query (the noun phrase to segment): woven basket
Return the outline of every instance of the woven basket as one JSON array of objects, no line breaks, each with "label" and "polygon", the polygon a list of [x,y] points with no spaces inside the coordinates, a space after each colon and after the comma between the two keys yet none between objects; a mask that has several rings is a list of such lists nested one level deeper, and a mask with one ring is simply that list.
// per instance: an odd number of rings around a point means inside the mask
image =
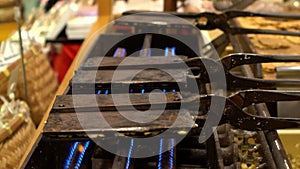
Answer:
[{"label": "woven basket", "polygon": [[[31,110],[31,117],[35,125],[38,125],[51,102],[55,95],[55,93],[58,87],[58,83],[53,71],[48,60],[46,55],[42,51],[40,45],[35,45],[30,50],[25,53],[25,61],[27,80],[28,100],[28,104]],[[19,69],[19,78],[17,84],[16,94],[16,98],[21,98],[19,99],[25,100],[24,95],[24,88],[23,83],[22,72],[20,68],[21,66],[21,61],[17,59],[17,61],[9,65],[7,69],[1,72],[0,73],[0,82],[1,86],[0,90],[0,94],[5,95],[7,91],[9,80],[11,74],[10,73],[14,70]]]},{"label": "woven basket", "polygon": [[[22,157],[27,149],[27,148],[31,142],[33,137],[36,130],[34,125],[31,119],[28,119],[27,122],[23,121],[14,133],[10,136],[4,140],[0,142],[0,169],[12,169],[17,168],[19,164]],[[1,130],[0,133],[4,134],[2,133],[9,132],[4,129]]]},{"label": "woven basket", "polygon": [[12,7],[4,7],[0,8],[0,23],[3,22],[10,22],[14,21],[14,6],[10,6]]},{"label": "woven basket", "polygon": [[13,6],[16,5],[16,1],[14,0],[0,0],[0,8],[3,7]]}]

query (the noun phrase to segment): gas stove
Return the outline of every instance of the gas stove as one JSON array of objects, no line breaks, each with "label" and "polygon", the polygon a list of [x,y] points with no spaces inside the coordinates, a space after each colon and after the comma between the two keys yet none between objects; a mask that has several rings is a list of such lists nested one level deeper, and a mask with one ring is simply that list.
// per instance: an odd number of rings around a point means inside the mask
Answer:
[{"label": "gas stove", "polygon": [[[116,21],[113,26],[113,33],[99,34],[90,51],[70,82],[69,87],[62,96],[58,96],[53,106],[37,147],[33,152],[25,168],[110,168],[114,169],[153,168],[203,169],[210,168],[236,169],[241,168],[290,168],[291,165],[275,129],[282,128],[299,127],[299,120],[292,121],[279,118],[275,119],[268,117],[273,105],[264,103],[269,102],[296,100],[300,99],[292,93],[283,93],[279,91],[269,90],[268,85],[272,84],[271,88],[278,85],[300,85],[298,81],[279,82],[275,81],[265,81],[255,77],[261,71],[257,65],[263,62],[300,61],[297,57],[284,60],[278,56],[255,55],[250,47],[247,37],[230,32],[226,32],[209,43],[205,45],[202,35],[188,23],[176,22],[158,14],[149,13],[141,19],[137,16],[126,20]],[[224,105],[224,114],[213,114],[214,107],[220,107],[212,103],[211,98],[220,99]],[[230,42],[233,47],[234,51],[240,54],[228,56],[223,59],[213,57],[221,55]],[[211,81],[210,76],[222,71],[228,86],[220,85],[221,81]],[[205,128],[207,121],[212,123],[210,116],[221,118],[215,125]],[[143,147],[143,139],[157,137],[149,146]],[[140,123],[129,117],[141,117],[145,122]],[[200,141],[201,132],[206,137],[205,141]],[[149,153],[138,158],[138,155],[142,151]],[[229,71],[234,67],[240,66],[238,71]],[[251,84],[243,87],[243,82]],[[116,103],[114,98],[120,99]],[[213,90],[216,85],[218,90]],[[220,65],[226,68],[220,69]],[[196,84],[196,88],[191,84]]]}]

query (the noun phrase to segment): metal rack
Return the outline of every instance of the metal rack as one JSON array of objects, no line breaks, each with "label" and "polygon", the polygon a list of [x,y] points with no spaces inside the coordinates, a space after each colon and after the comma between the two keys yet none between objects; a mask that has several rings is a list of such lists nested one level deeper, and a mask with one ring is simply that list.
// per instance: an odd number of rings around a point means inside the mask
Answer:
[{"label": "metal rack", "polygon": [[[175,147],[176,140],[171,135],[167,138],[162,138],[157,145],[164,146],[170,146],[170,150],[164,153],[160,152],[159,155],[147,158],[139,159],[121,157],[108,152],[102,148],[91,142],[89,134],[93,134],[102,140],[111,141],[113,145],[118,145],[112,137],[110,129],[92,126],[87,131],[81,126],[76,113],[71,109],[66,109],[75,106],[63,100],[64,96],[73,95],[110,95],[111,75],[105,66],[109,67],[109,62],[102,65],[93,65],[98,56],[104,56],[112,59],[118,48],[126,48],[128,55],[132,54],[138,57],[142,54],[149,54],[142,49],[149,49],[153,45],[158,48],[163,49],[167,46],[176,47],[176,54],[189,57],[193,57],[198,55],[185,48],[187,47],[165,36],[157,35],[152,33],[129,37],[123,41],[124,35],[116,35],[108,34],[99,36],[95,44],[91,49],[85,61],[78,70],[70,83],[69,88],[65,91],[65,95],[57,98],[49,117],[37,147],[30,158],[26,168],[68,168],[72,167],[85,168],[180,168],[225,168],[229,169],[242,168],[243,165],[257,164],[256,168],[291,168],[291,166],[276,131],[256,131],[252,132],[236,129],[227,124],[221,125],[214,131],[212,136],[204,143],[199,143],[197,139],[202,129],[202,122],[188,132],[187,136]],[[162,75],[158,80],[154,78],[157,74],[152,70],[144,72],[143,76],[152,77],[152,81],[145,81],[142,77],[135,79],[137,85],[133,85],[129,93],[141,94],[147,93],[153,89],[160,89],[168,93],[179,91],[175,83],[166,75]],[[131,134],[137,137],[143,136],[147,131],[153,134],[162,131],[170,126],[169,121],[163,123],[163,120],[157,122],[158,128],[154,126],[143,126],[136,130],[134,124],[113,116],[107,116],[118,131],[125,128],[122,124],[130,124],[130,132],[122,131],[120,137]],[[233,35],[228,33],[226,37],[222,36],[226,43],[231,42],[235,52],[253,53],[254,51],[248,38],[243,35]],[[268,109],[264,103],[248,107],[248,113],[269,117]],[[242,72],[246,77],[259,77],[261,71],[258,65],[250,66],[241,66]],[[120,146],[122,150],[130,154],[137,146],[133,138],[126,146]],[[200,44],[203,42],[200,36],[190,35],[191,40],[197,44],[196,47],[201,52]],[[210,94],[210,88],[200,82],[199,87],[201,89],[199,94]],[[82,117],[88,121],[93,119],[95,111],[83,112]],[[97,72],[96,80],[94,84],[86,83],[93,74],[89,75],[89,71]],[[243,152],[252,153],[252,161],[243,157]],[[173,134],[178,134],[185,126],[176,130],[175,129]],[[225,47],[222,43],[221,47],[216,50],[221,53]],[[141,95],[135,99],[142,102],[142,94]],[[162,57],[166,51],[159,53],[155,54]],[[118,44],[110,49],[108,44]],[[170,113],[176,113],[176,108],[170,110]],[[137,54],[133,51],[139,51],[141,48],[143,52]],[[176,29],[186,28],[186,24]],[[109,99],[104,106],[110,104]],[[66,152],[65,147],[71,147]],[[42,155],[46,159],[39,159]],[[114,109],[110,113],[114,115]],[[115,60],[109,59],[112,63]],[[213,41],[213,45],[218,44]],[[187,83],[183,79],[182,83]],[[125,24],[121,22],[116,24]],[[133,26],[129,24],[129,28]],[[187,37],[188,35],[181,35]]]}]

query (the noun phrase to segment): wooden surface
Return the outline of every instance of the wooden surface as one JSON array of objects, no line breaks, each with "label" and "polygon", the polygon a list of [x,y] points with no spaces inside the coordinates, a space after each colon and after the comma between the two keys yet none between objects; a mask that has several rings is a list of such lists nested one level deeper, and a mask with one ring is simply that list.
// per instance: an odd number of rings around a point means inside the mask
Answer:
[{"label": "wooden surface", "polygon": [[17,23],[15,22],[10,22],[6,23],[0,23],[0,42],[5,40],[14,33],[17,29]]},{"label": "wooden surface", "polygon": [[[62,95],[65,91],[68,86],[69,82],[73,76],[74,74],[74,70],[76,70],[86,55],[89,49],[93,43],[96,39],[96,35],[100,33],[100,32],[104,32],[103,26],[104,26],[111,21],[111,6],[110,8],[106,6],[107,9],[101,11],[101,9],[105,7],[100,7],[102,5],[99,5],[99,18],[98,19],[92,28],[89,34],[85,40],[70,67],[58,89],[56,93],[56,95]],[[45,125],[47,120],[53,104],[55,100],[55,98],[54,98],[51,103],[46,112],[40,124],[37,129],[36,133],[35,133],[32,141],[24,155],[18,167],[19,168],[26,167],[22,165],[28,161],[27,156],[31,155],[32,151],[30,150],[34,150],[38,145],[37,146],[37,142],[40,138],[40,135]],[[107,5],[111,5],[111,1],[103,0],[99,0],[99,3],[103,5],[103,6]]]}]

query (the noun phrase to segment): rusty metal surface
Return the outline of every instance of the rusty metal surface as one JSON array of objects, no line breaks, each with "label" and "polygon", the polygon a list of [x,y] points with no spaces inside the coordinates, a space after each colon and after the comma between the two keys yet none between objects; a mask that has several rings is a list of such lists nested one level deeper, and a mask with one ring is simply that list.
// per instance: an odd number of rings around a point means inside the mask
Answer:
[{"label": "rusty metal surface", "polygon": [[[126,109],[127,106],[130,110],[132,105],[133,106],[140,109],[147,110],[152,105],[157,105],[158,107],[162,107],[158,105],[170,104],[179,110],[182,99],[182,96],[178,93],[166,93],[150,93],[152,94],[147,93],[143,94],[139,93],[129,94],[97,95],[62,95],[57,97],[52,109],[61,112],[71,111],[78,110],[88,111],[92,111],[96,109],[104,111],[111,110],[116,110],[115,106],[116,107]],[[151,105],[150,103],[149,98],[151,98]]]},{"label": "rusty metal surface", "polygon": [[[103,57],[96,57],[88,58],[86,62],[83,64],[81,68],[84,69],[94,70],[101,69],[117,69],[115,68],[121,69],[119,68],[126,69],[138,69],[148,68],[152,66],[161,66],[165,68],[177,68],[181,66],[181,67],[183,66],[179,64],[183,64],[183,59],[185,59],[188,57],[184,56],[169,57],[161,56],[151,56],[150,58],[148,57],[129,57],[123,58]],[[126,62],[123,61],[125,60]]]},{"label": "rusty metal surface", "polygon": [[[192,24],[191,24],[185,20],[182,20],[174,19],[174,16],[166,13],[159,12],[139,11],[130,11],[125,13],[126,17],[126,20],[115,20],[115,25],[124,25],[129,26],[127,25],[133,26],[133,25],[143,29],[150,30],[162,31],[161,27],[162,28],[182,28],[195,29]],[[186,17],[192,17],[195,15],[191,14],[192,15],[187,14],[186,13]],[[156,29],[148,29],[154,27]],[[134,14],[135,15],[130,15],[130,14]]]},{"label": "rusty metal surface", "polygon": [[[91,69],[91,70],[82,70],[77,73],[73,80],[74,85],[80,84],[79,88],[89,88],[85,86],[93,87],[93,84],[107,84],[119,82],[133,84],[142,83],[149,83],[153,82],[157,84],[161,82],[174,83],[174,81],[164,70],[158,70],[159,68],[164,69],[169,69],[166,71],[171,71],[175,79],[182,79],[176,82],[180,83],[185,82],[184,78],[186,74],[184,63],[191,67],[199,69],[201,76],[201,83],[209,83],[209,78],[207,72],[214,73],[225,73],[229,90],[230,89],[235,88],[245,89],[254,88],[273,88],[279,86],[294,86],[300,84],[300,80],[267,80],[251,77],[247,77],[237,76],[231,73],[230,70],[238,66],[261,63],[276,62],[291,62],[300,61],[300,57],[294,56],[285,56],[263,55],[244,53],[234,54],[226,56],[218,61],[223,64],[222,66],[216,61],[211,59],[195,57],[183,60],[179,59],[172,59],[172,57],[155,57],[151,58],[141,57],[129,57],[124,65],[118,65],[124,58],[110,58],[106,57],[103,59],[106,66],[102,66],[100,65],[98,69],[106,69],[104,70],[92,71],[97,69],[98,62],[103,58],[90,58],[86,63],[84,69]],[[130,77],[129,74],[135,73],[139,69],[143,69],[152,66],[158,69],[143,70],[134,77],[133,81],[129,81]],[[119,78],[112,82],[112,78],[115,73],[117,73]],[[118,67],[119,71],[107,70],[108,69],[116,69]],[[160,59],[162,64],[158,63]]]},{"label": "rusty metal surface", "polygon": [[[115,72],[116,71],[110,70],[100,70],[96,72],[94,71],[78,71],[72,80],[72,83],[75,84],[79,83],[86,84],[101,84],[122,83],[142,83],[140,84],[155,82],[155,83],[166,82],[176,83],[177,82],[166,72],[162,70],[153,69],[149,69],[147,70],[143,70],[138,73],[136,74],[136,71],[137,70],[122,70],[118,71],[118,76],[113,80],[113,76]],[[186,70],[180,69],[173,69],[169,71],[173,73],[175,77],[173,78],[179,79],[177,83],[184,83],[186,80]],[[131,80],[130,82],[132,73],[137,75]]]},{"label": "rusty metal surface", "polygon": [[[134,117],[134,113],[140,113],[135,109],[142,110],[148,110],[151,106],[151,110],[148,115],[143,114],[144,119],[157,115],[157,110],[168,109],[185,109],[193,111],[197,105],[201,105],[205,107],[209,107],[212,98],[216,100],[220,103],[225,102],[224,112],[213,112],[213,110],[200,107],[199,110],[202,113],[191,114],[193,120],[205,119],[204,115],[208,113],[212,114],[212,113],[221,118],[219,124],[228,123],[239,129],[250,130],[263,130],[298,127],[300,126],[300,119],[272,118],[248,114],[242,109],[255,103],[297,100],[299,100],[300,96],[265,90],[249,90],[239,92],[227,98],[211,95],[197,95],[183,98],[179,93],[168,93],[134,94],[94,95],[65,95],[58,97],[53,107],[50,117],[60,113],[68,113],[72,114],[77,113],[100,111],[98,112],[115,111],[114,114],[118,114],[119,110],[132,112]],[[130,124],[133,126],[126,126],[130,128],[135,128],[136,124]],[[119,99],[114,101],[112,96]],[[219,105],[214,105],[215,109]],[[149,99],[153,100],[150,104]],[[115,130],[124,130],[120,128]],[[72,130],[72,126],[68,127]],[[128,97],[130,101],[128,103]]]},{"label": "rusty metal surface", "polygon": [[[72,113],[68,112],[64,113],[58,113],[54,111],[52,112],[47,121],[47,123],[44,129],[44,134],[49,133],[57,132],[57,134],[67,132],[95,132],[99,133],[107,131],[132,132],[144,132],[148,131],[168,129],[173,125],[175,120],[178,120],[178,126],[175,128],[187,128],[193,126],[194,122],[187,114],[182,115],[178,115],[179,110],[165,110],[156,120],[149,123],[138,123],[128,120],[117,111],[95,112],[84,112]],[[149,111],[149,115],[145,116],[145,119],[151,119],[158,116],[154,115],[154,117]],[[123,111],[128,115],[134,116],[134,114],[139,112],[127,111]],[[106,121],[110,126],[104,125]],[[84,124],[85,129],[84,130],[81,124]],[[188,111],[185,112],[188,113]]]}]

